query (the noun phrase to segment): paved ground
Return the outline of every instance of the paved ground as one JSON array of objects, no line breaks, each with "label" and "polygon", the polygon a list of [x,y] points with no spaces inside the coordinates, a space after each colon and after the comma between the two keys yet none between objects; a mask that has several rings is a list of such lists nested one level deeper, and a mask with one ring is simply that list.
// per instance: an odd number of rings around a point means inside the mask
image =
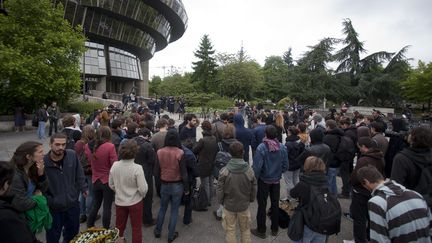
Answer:
[{"label": "paved ground", "polygon": [[[213,199],[211,208],[206,212],[193,212],[193,223],[188,226],[182,225],[183,210],[182,206],[179,212],[179,218],[176,229],[179,233],[179,238],[174,242],[185,243],[198,242],[217,243],[224,242],[224,232],[220,222],[215,220],[212,211],[217,208],[215,199]],[[37,141],[36,131],[34,131],[0,133],[0,160],[9,160],[16,148],[22,143],[29,140],[33,140]],[[343,239],[352,239],[352,222],[342,216],[342,228],[340,233],[336,236],[331,236],[327,242],[343,242]],[[169,210],[166,216],[161,239],[155,239],[153,235],[153,227],[149,228],[143,228],[143,242],[167,242],[167,226],[169,218]],[[252,242],[290,242],[287,236],[286,230],[280,229],[278,236],[274,237],[270,235],[264,240],[252,236]],[[257,209],[257,204],[255,202],[251,204],[252,228],[256,228],[256,222],[255,218]],[[156,195],[154,198],[153,210],[154,216],[156,218],[159,207],[159,199]],[[350,200],[340,200],[343,210],[348,211]],[[49,137],[44,141],[38,140],[43,143],[45,152],[49,151]],[[126,238],[131,242],[131,236],[130,225],[128,225],[126,231]],[[115,222],[115,210],[113,206],[111,225],[114,226]],[[45,239],[44,234],[39,234],[38,237],[41,241]],[[285,190],[281,190],[281,198],[285,197],[286,193]],[[85,230],[85,224],[81,224],[81,230]],[[101,220],[96,222],[97,226],[101,226]],[[270,221],[267,219],[267,227],[269,228]],[[283,179],[281,188],[284,188]],[[269,235],[270,229],[267,230]],[[342,183],[339,180],[339,185]]]}]

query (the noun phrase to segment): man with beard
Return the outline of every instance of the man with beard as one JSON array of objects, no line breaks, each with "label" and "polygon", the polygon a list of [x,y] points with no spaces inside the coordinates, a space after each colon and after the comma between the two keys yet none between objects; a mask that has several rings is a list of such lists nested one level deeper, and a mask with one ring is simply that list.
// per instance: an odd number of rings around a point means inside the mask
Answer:
[{"label": "man with beard", "polygon": [[78,198],[81,191],[86,198],[88,190],[83,171],[75,151],[65,148],[67,139],[66,135],[61,133],[57,133],[50,137],[50,146],[51,150],[44,156],[45,170],[46,177],[50,182],[46,195],[48,203],[53,220],[51,229],[46,231],[46,238],[48,243],[55,242],[59,242],[62,232],[64,241],[68,242],[74,238],[79,231],[79,224],[80,210]]}]

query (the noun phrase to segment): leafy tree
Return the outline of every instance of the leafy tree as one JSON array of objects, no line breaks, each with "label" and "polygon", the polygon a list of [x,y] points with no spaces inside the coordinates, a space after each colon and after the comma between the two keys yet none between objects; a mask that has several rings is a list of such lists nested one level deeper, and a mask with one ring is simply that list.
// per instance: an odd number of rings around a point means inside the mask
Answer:
[{"label": "leafy tree", "polygon": [[382,51],[374,53],[362,59],[360,56],[362,53],[366,53],[366,49],[364,47],[364,43],[358,39],[358,34],[354,28],[352,24],[350,19],[345,19],[343,22],[343,32],[345,35],[345,39],[340,40],[345,46],[334,55],[334,59],[340,63],[336,70],[337,73],[345,72],[349,73],[352,86],[358,86],[360,78],[362,72],[369,70],[371,67],[390,59],[394,53]]},{"label": "leafy tree", "polygon": [[271,56],[266,58],[265,63],[263,68],[264,80],[267,92],[267,97],[274,101],[278,101],[287,95],[287,88],[288,66],[280,56]]},{"label": "leafy tree", "polygon": [[159,86],[161,85],[162,81],[161,77],[157,76],[153,76],[149,83],[149,94],[152,95],[160,93],[159,90],[160,90]]},{"label": "leafy tree", "polygon": [[168,96],[181,96],[195,91],[194,85],[190,82],[190,74],[181,75],[179,74],[173,74],[175,75],[165,77],[161,83],[158,86],[157,94],[159,95]]},{"label": "leafy tree", "polygon": [[430,111],[431,107],[432,97],[432,62],[426,64],[420,60],[418,63],[418,67],[411,72],[409,76],[406,80],[402,82],[402,87],[404,95],[408,98],[415,101],[421,102],[428,103],[428,110]]},{"label": "leafy tree", "polygon": [[250,100],[255,94],[258,90],[263,89],[263,78],[260,65],[254,61],[243,61],[229,64],[223,67],[221,67],[220,72],[219,79],[221,83],[221,88],[223,95],[233,98]]},{"label": "leafy tree", "polygon": [[62,5],[53,6],[52,1],[48,0],[31,1],[27,0],[15,0],[5,2],[9,16],[0,15],[0,94],[1,98],[0,105],[4,112],[11,109],[15,104],[21,104],[28,109],[36,107],[47,101],[56,100],[61,103],[66,101],[72,95],[80,90],[80,79],[79,60],[84,50],[84,43],[85,39],[80,28],[73,29],[69,23],[63,17],[64,10]]},{"label": "leafy tree", "polygon": [[208,35],[204,35],[201,39],[200,45],[198,49],[194,54],[198,61],[193,63],[193,68],[194,72],[192,76],[192,82],[197,83],[203,92],[208,92],[211,88],[215,86],[215,82],[217,67],[216,61],[214,55],[215,52],[212,45]]}]

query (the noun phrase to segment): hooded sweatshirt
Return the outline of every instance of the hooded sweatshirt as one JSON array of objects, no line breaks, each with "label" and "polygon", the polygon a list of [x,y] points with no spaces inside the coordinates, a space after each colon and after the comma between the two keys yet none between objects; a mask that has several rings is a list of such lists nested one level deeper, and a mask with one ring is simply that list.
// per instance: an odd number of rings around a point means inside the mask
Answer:
[{"label": "hooded sweatshirt", "polygon": [[220,204],[224,205],[225,209],[231,212],[242,212],[248,209],[250,202],[253,202],[256,196],[257,188],[257,182],[252,169],[247,162],[240,158],[232,158],[225,167],[221,169],[218,180],[217,190],[217,194],[218,200]]},{"label": "hooded sweatshirt", "polygon": [[364,188],[359,180],[358,181],[357,175],[357,171],[361,168],[370,165],[374,166],[382,175],[384,172],[384,164],[383,153],[378,149],[371,149],[367,152],[362,154],[362,155],[358,160],[354,169],[354,170],[351,175],[350,182],[353,187],[353,190],[364,195],[369,196],[370,196],[370,192],[365,188]]},{"label": "hooded sweatshirt", "polygon": [[418,193],[407,189],[401,185],[393,181],[387,181],[377,186],[372,192],[373,197],[369,200],[368,205],[370,220],[370,234],[371,242],[420,242],[430,243],[431,241],[429,233],[430,225],[432,218],[426,203]]},{"label": "hooded sweatshirt", "polygon": [[413,190],[417,185],[421,174],[421,170],[425,167],[432,164],[432,149],[421,149],[408,147],[404,149],[394,157],[391,175],[391,179],[401,184],[407,188]]},{"label": "hooded sweatshirt", "polygon": [[300,180],[299,182],[290,192],[291,197],[299,199],[300,205],[301,206],[307,205],[310,201],[310,194],[311,186],[321,187],[327,185],[327,178],[324,172],[316,171],[310,171],[312,172],[307,172],[300,176]]},{"label": "hooded sweatshirt", "polygon": [[253,134],[251,130],[244,127],[244,119],[242,115],[240,114],[235,114],[234,116],[235,134],[237,140],[243,144],[244,148],[244,154],[243,158],[245,161],[249,161],[249,146],[251,146],[253,142]]}]

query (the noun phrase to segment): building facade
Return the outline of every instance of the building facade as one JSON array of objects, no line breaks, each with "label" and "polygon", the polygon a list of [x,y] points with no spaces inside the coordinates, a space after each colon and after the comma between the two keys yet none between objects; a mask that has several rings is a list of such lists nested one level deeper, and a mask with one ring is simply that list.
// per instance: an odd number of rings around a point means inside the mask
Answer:
[{"label": "building facade", "polygon": [[65,9],[64,16],[73,26],[82,25],[87,39],[86,46],[87,50],[81,61],[85,90],[96,96],[100,96],[105,92],[113,95],[134,91],[137,95],[148,97],[149,67],[148,63],[155,53],[165,48],[168,44],[177,40],[183,35],[187,27],[188,18],[182,0],[54,0],[55,4],[62,3]]}]

